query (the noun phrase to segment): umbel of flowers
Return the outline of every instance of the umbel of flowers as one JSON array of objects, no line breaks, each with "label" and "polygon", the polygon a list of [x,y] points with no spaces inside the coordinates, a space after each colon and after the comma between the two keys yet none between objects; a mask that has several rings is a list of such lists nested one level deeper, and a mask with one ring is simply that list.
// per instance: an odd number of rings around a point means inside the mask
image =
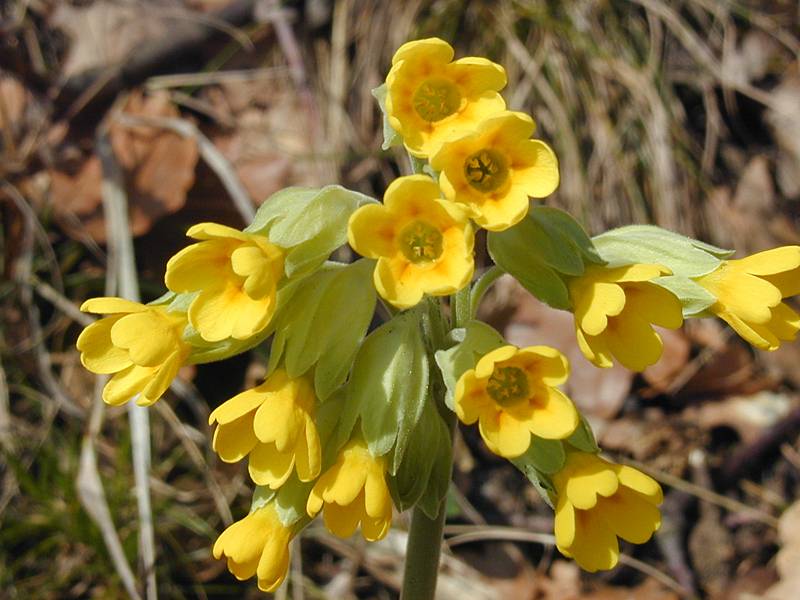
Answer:
[{"label": "umbel of flowers", "polygon": [[[267,199],[244,232],[211,222],[194,225],[187,234],[197,240],[168,260],[164,296],[146,305],[112,297],[87,300],[81,309],[104,316],[86,328],[76,342],[86,369],[112,376],[102,393],[106,403],[118,405],[132,399],[149,406],[163,396],[182,365],[222,360],[263,344],[269,355],[265,381],[217,406],[210,415],[214,449],[225,462],[246,461],[254,491],[251,511],[222,532],[212,551],[239,580],[255,577],[261,590],[273,591],[283,582],[290,560],[288,543],[319,514],[327,530],[344,538],[358,531],[367,542],[383,539],[392,525],[393,511],[411,509],[427,525],[412,529],[409,547],[427,549],[407,556],[405,591],[407,598],[432,598],[452,461],[452,432],[457,420],[477,427],[489,450],[511,461],[536,487],[555,511],[556,547],[588,571],[613,568],[619,560],[619,539],[642,545],[660,526],[661,489],[653,479],[635,469],[602,458],[589,426],[560,387],[569,377],[569,363],[558,350],[543,345],[516,348],[474,316],[483,294],[499,273],[508,273],[540,300],[574,315],[576,340],[583,354],[600,369],[619,363],[638,372],[660,360],[663,342],[654,327],[678,328],[686,318],[718,316],[755,347],[771,351],[798,335],[800,316],[783,300],[800,293],[800,246],[781,247],[734,261],[730,252],[653,226],[633,225],[590,238],[570,214],[531,201],[549,196],[560,182],[556,156],[546,142],[532,138],[536,125],[528,114],[507,111],[500,91],[507,83],[503,67],[480,57],[455,58],[450,44],[435,38],[406,43],[396,53],[384,85],[374,91],[384,114],[384,147],[403,143],[417,172],[391,182],[380,201],[335,185],[320,188],[287,188]],[[475,278],[475,232],[486,228],[488,251],[495,265]],[[331,254],[346,243],[361,257],[349,263],[331,261]],[[375,312],[378,300],[388,309]],[[433,569],[433,579],[419,575]]]}]

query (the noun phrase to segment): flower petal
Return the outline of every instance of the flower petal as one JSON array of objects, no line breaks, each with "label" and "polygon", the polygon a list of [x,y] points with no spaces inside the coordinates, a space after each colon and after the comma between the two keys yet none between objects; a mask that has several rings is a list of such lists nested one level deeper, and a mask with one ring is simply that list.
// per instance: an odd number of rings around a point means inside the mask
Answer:
[{"label": "flower petal", "polygon": [[512,160],[511,167],[513,171],[512,177],[515,185],[521,186],[529,196],[536,198],[543,198],[553,193],[559,185],[559,176],[558,163],[555,153],[545,142],[538,140],[527,140],[515,146],[511,154]]},{"label": "flower petal", "polygon": [[530,432],[544,439],[563,439],[569,437],[576,429],[580,421],[578,413],[571,400],[558,389],[546,386],[543,390],[544,398],[536,398],[536,407],[533,413],[529,426]]},{"label": "flower petal", "polygon": [[220,425],[219,424],[214,433],[212,443],[212,447],[224,462],[230,463],[237,462],[249,454],[258,442],[253,429],[253,418],[251,414],[247,414],[237,419]]},{"label": "flower petal", "polygon": [[114,346],[111,340],[111,329],[120,317],[115,316],[101,319],[89,325],[82,331],[77,340],[76,347],[81,353],[81,362],[89,371],[99,374],[110,374],[124,369],[132,364],[126,350]]},{"label": "flower petal", "polygon": [[487,446],[494,453],[507,458],[519,456],[525,452],[530,445],[530,432],[526,423],[520,422],[504,411],[497,411],[493,413],[486,411],[479,416],[479,431]]},{"label": "flower petal", "polygon": [[97,314],[109,314],[134,313],[146,310],[145,306],[137,302],[115,297],[99,297],[86,300],[80,307],[80,311]]},{"label": "flower petal", "polygon": [[153,367],[144,367],[136,365],[133,365],[115,374],[104,387],[102,395],[105,402],[111,405],[118,405],[123,404],[142,391],[157,370]]},{"label": "flower petal", "polygon": [[292,451],[282,452],[277,449],[274,443],[256,443],[249,454],[248,469],[251,479],[258,485],[267,486],[273,489],[277,489],[284,484],[291,474],[295,463],[295,457]]},{"label": "flower petal", "polygon": [[388,257],[395,253],[396,220],[383,205],[369,204],[358,208],[349,219],[348,230],[348,241],[351,247],[359,254],[368,258]]}]

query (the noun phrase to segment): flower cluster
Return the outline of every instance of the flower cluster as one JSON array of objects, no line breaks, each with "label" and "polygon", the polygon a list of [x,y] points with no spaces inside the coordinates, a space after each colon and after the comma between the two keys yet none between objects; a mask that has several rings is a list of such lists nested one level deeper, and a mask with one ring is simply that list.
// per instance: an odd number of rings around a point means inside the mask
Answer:
[{"label": "flower cluster", "polygon": [[[455,59],[451,45],[437,38],[408,42],[397,50],[384,86],[378,90],[391,139],[401,139],[417,170],[390,183],[381,202],[337,186],[283,189],[265,202],[245,231],[210,222],[191,226],[187,235],[196,240],[167,261],[164,296],[146,305],[118,298],[93,298],[81,310],[106,316],[87,326],[76,341],[85,368],[111,376],[102,393],[107,404],[120,405],[131,399],[148,406],[164,395],[181,366],[221,360],[266,343],[269,357],[265,381],[217,406],[210,414],[213,450],[227,463],[245,462],[255,490],[251,513],[224,530],[212,550],[238,579],[256,578],[260,589],[273,592],[286,577],[290,541],[319,514],[330,533],[346,538],[359,530],[368,542],[386,537],[395,509],[416,508],[433,520],[443,509],[452,463],[451,423],[476,424],[488,449],[521,469],[554,508],[556,546],[588,571],[613,568],[618,562],[620,539],[641,545],[660,527],[661,488],[647,474],[604,460],[586,421],[560,387],[570,375],[565,355],[547,345],[516,348],[474,316],[490,275],[474,283],[476,231],[485,229],[490,258],[541,300],[573,314],[578,347],[597,368],[620,364],[638,372],[660,360],[663,343],[656,327],[678,329],[685,318],[717,315],[757,348],[772,350],[798,335],[800,315],[783,300],[800,293],[800,245],[777,248],[735,261],[730,252],[657,228],[633,225],[590,238],[574,219],[559,209],[530,204],[555,192],[560,180],[556,155],[545,142],[532,138],[536,124],[526,113],[508,111],[500,92],[507,82],[504,68],[481,57]],[[328,260],[346,241],[363,257],[349,264]],[[378,295],[392,306],[387,321],[370,332]],[[451,296],[449,310],[430,297]]]}]

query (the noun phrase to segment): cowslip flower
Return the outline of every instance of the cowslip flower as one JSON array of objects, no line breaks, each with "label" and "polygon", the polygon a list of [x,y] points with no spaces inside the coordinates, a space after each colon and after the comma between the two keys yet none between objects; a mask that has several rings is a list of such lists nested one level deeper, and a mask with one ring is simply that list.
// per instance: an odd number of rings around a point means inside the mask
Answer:
[{"label": "cowslip flower", "polygon": [[273,592],[280,586],[286,575],[289,563],[289,543],[293,536],[293,530],[282,523],[273,504],[267,504],[226,528],[214,544],[213,555],[216,559],[226,556],[228,569],[238,580],[245,580],[257,575],[258,588],[265,592]]},{"label": "cowslip flower", "polygon": [[634,468],[611,463],[594,454],[575,451],[568,452],[565,466],[552,478],[557,494],[554,527],[557,547],[562,554],[573,559],[584,569],[591,572],[613,568],[618,562],[619,552],[618,537],[635,544],[645,543],[661,525],[661,516],[658,507],[663,500],[662,490],[656,481]]},{"label": "cowslip flower", "polygon": [[503,457],[512,458],[523,454],[529,447],[531,434],[548,439],[564,439],[574,432],[579,422],[579,416],[573,404],[556,386],[566,381],[569,368],[566,358],[555,349],[545,346],[534,346],[520,349],[510,345],[491,351],[480,359],[475,368],[467,371],[458,380],[454,396],[455,410],[460,420],[466,424],[472,424],[478,421],[480,434],[491,451]]},{"label": "cowslip flower", "polygon": [[384,538],[390,527],[392,519],[392,502],[385,478],[386,465],[383,457],[373,457],[364,441],[356,438],[348,442],[340,452],[334,465],[324,473],[314,485],[307,502],[307,514],[314,518],[322,509],[324,522],[329,531],[343,539],[353,535],[360,522],[362,536],[368,541],[376,541]]},{"label": "cowslip flower", "polygon": [[260,385],[237,395],[216,408],[209,417],[209,425],[218,424],[213,436],[212,446],[223,461],[231,463],[248,456],[248,469],[253,482],[276,489],[282,486],[295,469],[300,481],[311,481],[319,475],[321,464],[320,438],[313,420],[316,402],[316,397],[311,383],[304,378],[290,379],[284,370],[278,368]]},{"label": "cowslip flower", "polygon": [[786,246],[761,252],[742,259],[725,261],[713,272],[695,280],[718,299],[708,310],[727,322],[738,334],[757,348],[773,351],[779,347],[782,341],[793,341],[800,329],[800,315],[781,300],[800,293],[800,246]]},{"label": "cowslip flower", "polygon": [[247,233],[215,223],[201,223],[190,228],[186,235],[201,241],[185,248],[172,257],[167,264],[165,282],[168,288],[175,292],[199,292],[190,305],[188,315],[190,323],[206,341],[215,342],[232,337],[242,341],[263,330],[268,324],[275,310],[277,284],[283,273],[284,252],[263,236]]},{"label": "cowslip flower", "polygon": [[348,241],[355,251],[366,257],[378,259],[374,274],[374,283],[379,294],[396,307],[403,309],[416,305],[426,293],[438,296],[452,294],[469,283],[474,270],[473,251],[474,233],[467,217],[458,206],[439,200],[439,186],[426,175],[413,175],[396,179],[386,189],[383,205],[371,204],[359,208],[350,218],[348,228]]},{"label": "cowslip flower", "polygon": [[110,315],[87,326],[79,336],[76,345],[81,354],[81,362],[89,371],[99,374],[114,374],[103,389],[102,396],[105,402],[112,405],[121,405],[138,394],[137,404],[147,406],[157,401],[165,392],[190,353],[191,347],[183,341],[182,336],[187,322],[186,313],[167,311],[166,306],[148,306],[116,297],[101,297],[88,300],[80,307],[85,312]]},{"label": "cowslip flower", "polygon": [[577,340],[582,353],[596,366],[604,368],[612,367],[614,357],[623,365],[632,371],[641,371],[658,361],[662,353],[663,345],[661,338],[652,328],[652,324],[672,329],[680,327],[683,321],[681,302],[675,295],[650,280],[671,272],[661,265],[635,264],[626,266],[613,268],[597,265],[588,266],[583,275],[572,279],[568,286],[574,314]]},{"label": "cowslip flower", "polygon": [[386,112],[390,124],[402,137],[407,150],[413,155],[422,158],[432,155],[443,142],[454,135],[472,128],[486,117],[505,109],[505,103],[498,92],[507,84],[505,70],[499,65],[481,57],[466,57],[453,61],[454,51],[448,43],[437,37],[404,43],[394,54],[391,70],[387,76]]},{"label": "cowslip flower", "polygon": [[536,128],[533,119],[524,113],[504,111],[481,122],[474,128],[474,132],[445,143],[431,158],[431,167],[440,173],[439,184],[446,199],[468,206],[470,216],[483,228],[494,231],[506,230],[525,217],[529,208],[529,197],[542,198],[552,193],[558,187],[559,179],[557,159],[550,147],[541,140],[529,139]]}]

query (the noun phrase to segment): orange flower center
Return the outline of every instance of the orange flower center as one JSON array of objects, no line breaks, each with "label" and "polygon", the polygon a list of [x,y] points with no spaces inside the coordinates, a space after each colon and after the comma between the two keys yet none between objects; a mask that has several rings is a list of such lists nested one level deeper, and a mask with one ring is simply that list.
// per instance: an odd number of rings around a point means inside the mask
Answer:
[{"label": "orange flower center", "polygon": [[517,403],[528,398],[530,394],[529,384],[526,373],[521,368],[510,366],[504,367],[496,367],[488,381],[486,390],[490,397],[500,405],[506,407]]},{"label": "orange flower center", "polygon": [[464,163],[464,172],[467,182],[478,191],[486,193],[496,191],[507,181],[509,173],[507,158],[501,153],[491,148],[485,148],[467,157]]},{"label": "orange flower center", "polygon": [[425,263],[435,261],[443,254],[443,237],[439,229],[424,221],[415,220],[404,227],[400,232],[398,239],[401,252],[411,263]]},{"label": "orange flower center", "polygon": [[461,95],[456,85],[445,79],[432,78],[425,81],[418,87],[413,96],[412,102],[414,109],[423,120],[430,122],[436,122],[454,113],[459,109],[461,102]]}]

